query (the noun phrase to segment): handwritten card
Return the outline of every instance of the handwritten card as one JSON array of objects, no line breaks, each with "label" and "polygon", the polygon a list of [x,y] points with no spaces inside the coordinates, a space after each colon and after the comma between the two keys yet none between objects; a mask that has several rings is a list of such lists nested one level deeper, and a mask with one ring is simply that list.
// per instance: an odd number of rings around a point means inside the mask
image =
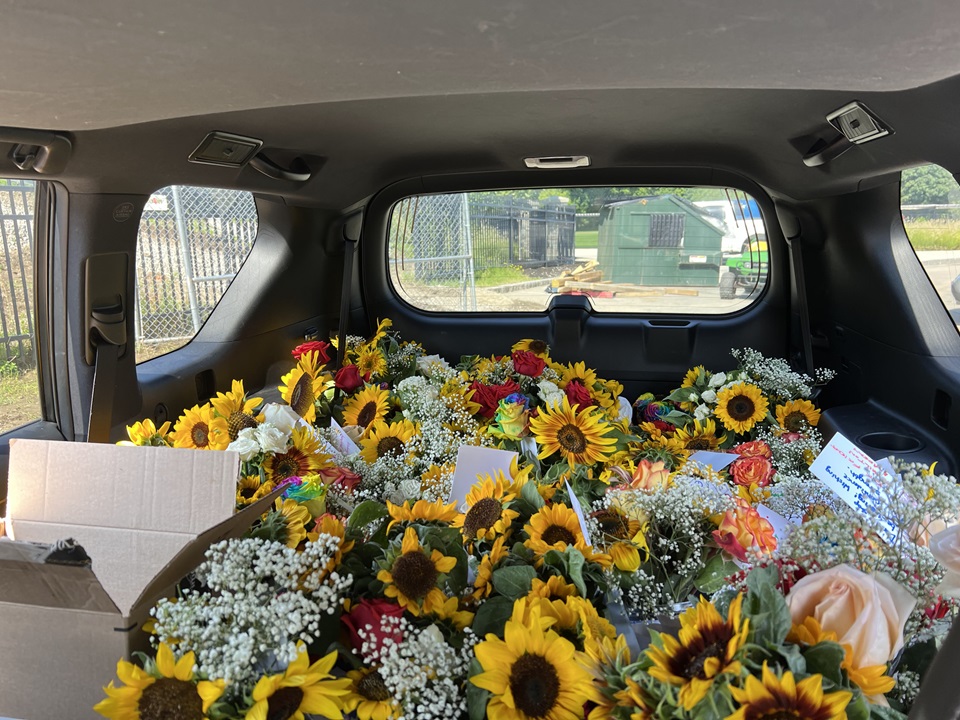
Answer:
[{"label": "handwritten card", "polygon": [[714,471],[718,471],[722,470],[734,462],[740,456],[735,453],[727,453],[707,451],[696,451],[689,457],[688,461],[692,461],[702,465],[710,465]]},{"label": "handwritten card", "polygon": [[838,494],[849,506],[865,516],[877,519],[880,525],[879,531],[884,540],[892,544],[898,535],[898,529],[894,522],[876,516],[876,509],[880,501],[881,483],[891,483],[893,478],[862,450],[838,432],[810,467],[811,472],[826,486]]},{"label": "handwritten card", "polygon": [[348,455],[352,455],[360,452],[360,447],[356,444],[336,421],[335,419],[331,418],[331,438],[334,445],[341,454]]},{"label": "handwritten card", "polygon": [[790,532],[797,524],[768,507],[762,504],[757,504],[756,509],[760,516],[769,522],[773,528],[774,534],[778,541],[785,539]]},{"label": "handwritten card", "polygon": [[573,491],[568,480],[565,483],[571,506],[578,518],[585,543],[589,546],[593,545],[584,513],[578,498]]},{"label": "handwritten card", "polygon": [[510,471],[512,462],[518,457],[516,452],[507,451],[483,447],[463,445],[458,449],[458,456],[452,482],[452,487],[449,501],[456,501],[458,508],[465,502],[467,494],[472,486],[478,481],[478,477],[487,474],[494,476],[498,470],[502,470],[506,478],[511,478]]}]

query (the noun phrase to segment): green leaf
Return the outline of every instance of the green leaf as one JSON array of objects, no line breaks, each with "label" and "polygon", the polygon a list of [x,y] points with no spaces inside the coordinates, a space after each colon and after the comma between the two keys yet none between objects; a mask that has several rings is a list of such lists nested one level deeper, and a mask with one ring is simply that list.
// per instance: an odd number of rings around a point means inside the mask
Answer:
[{"label": "green leaf", "polygon": [[533,509],[534,513],[543,507],[545,503],[537,488],[536,482],[528,481],[521,488],[521,498],[529,504]]},{"label": "green leaf", "polygon": [[706,595],[711,595],[724,587],[726,578],[740,570],[734,562],[724,560],[722,554],[715,554],[706,564],[701,572],[694,581],[697,590]]},{"label": "green leaf", "polygon": [[696,394],[699,398],[699,393],[694,387],[684,387],[682,388],[677,388],[665,397],[665,400],[668,400],[676,402],[695,402],[690,399],[691,394]]},{"label": "green leaf", "polygon": [[[473,684],[468,680],[466,687],[467,704],[469,709],[469,720],[485,720],[486,716],[487,706],[491,696],[490,692]],[[470,673],[470,678],[484,671],[478,660],[475,657],[471,662]]]},{"label": "green leaf", "polygon": [[583,597],[587,597],[587,592],[583,574],[585,563],[585,559],[582,553],[574,547],[568,546],[564,554],[565,558],[566,572],[568,581],[573,583]]},{"label": "green leaf", "polygon": [[502,637],[505,623],[512,615],[514,601],[506,597],[496,596],[488,599],[480,606],[474,618],[472,629],[475,634],[482,639],[490,632]]},{"label": "green leaf", "polygon": [[351,514],[348,520],[348,527],[353,528],[362,528],[369,524],[385,517],[389,514],[386,506],[379,502],[374,500],[365,500],[358,505]]},{"label": "green leaf", "polygon": [[907,720],[907,716],[894,708],[871,704],[869,706],[871,720]]},{"label": "green leaf", "polygon": [[866,699],[858,692],[853,701],[847,705],[846,710],[847,720],[867,720],[870,716],[870,706]]},{"label": "green leaf", "polygon": [[748,590],[744,610],[751,618],[751,629],[754,634],[754,642],[761,646],[772,647],[782,645],[793,624],[783,595],[775,588],[780,576],[774,567],[755,568],[747,577]]},{"label": "green leaf", "polygon": [[513,566],[497,568],[492,575],[492,580],[494,587],[499,594],[514,600],[524,596],[530,591],[533,580],[536,576],[536,570],[530,566]]},{"label": "green leaf", "polygon": [[839,685],[843,683],[840,667],[845,655],[843,648],[835,642],[824,641],[806,649],[803,653],[807,666],[807,671],[812,674],[820,674]]}]

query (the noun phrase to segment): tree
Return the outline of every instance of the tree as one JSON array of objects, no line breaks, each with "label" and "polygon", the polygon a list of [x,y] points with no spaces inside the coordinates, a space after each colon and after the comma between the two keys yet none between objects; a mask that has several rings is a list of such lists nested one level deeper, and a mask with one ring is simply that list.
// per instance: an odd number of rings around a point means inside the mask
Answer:
[{"label": "tree", "polygon": [[957,182],[949,171],[937,165],[932,164],[904,170],[901,176],[901,205],[947,204],[958,199],[960,189]]}]

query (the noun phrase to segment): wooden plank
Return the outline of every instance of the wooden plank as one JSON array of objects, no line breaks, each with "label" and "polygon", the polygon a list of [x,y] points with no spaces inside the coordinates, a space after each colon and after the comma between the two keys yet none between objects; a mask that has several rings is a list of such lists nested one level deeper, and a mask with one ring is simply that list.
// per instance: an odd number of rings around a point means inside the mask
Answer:
[{"label": "wooden plank", "polygon": [[686,288],[666,288],[665,293],[670,295],[693,296],[699,296],[699,290]]}]

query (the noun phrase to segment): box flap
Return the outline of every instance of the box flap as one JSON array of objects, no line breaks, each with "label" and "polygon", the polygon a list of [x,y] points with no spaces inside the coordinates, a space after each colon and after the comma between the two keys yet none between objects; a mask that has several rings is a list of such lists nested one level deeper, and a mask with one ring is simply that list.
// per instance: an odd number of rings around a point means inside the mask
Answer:
[{"label": "box flap", "polygon": [[212,545],[226,539],[240,537],[261,515],[272,507],[274,501],[287,487],[281,487],[245,508],[232,517],[211,528],[187,544],[145,588],[132,606],[132,612],[136,612],[144,604],[152,604],[165,592],[201,563],[208,548]]},{"label": "box flap", "polygon": [[0,559],[0,603],[9,603],[25,606],[38,606],[59,609],[106,613],[117,619],[119,615],[117,608],[106,593],[90,568],[40,563],[36,562]]},{"label": "box flap", "polygon": [[11,441],[8,507],[8,515],[14,535],[18,540],[52,543],[71,536],[78,541],[92,558],[94,574],[122,614],[127,615],[150,582],[198,535],[234,516],[239,460],[238,453],[26,440]]}]

